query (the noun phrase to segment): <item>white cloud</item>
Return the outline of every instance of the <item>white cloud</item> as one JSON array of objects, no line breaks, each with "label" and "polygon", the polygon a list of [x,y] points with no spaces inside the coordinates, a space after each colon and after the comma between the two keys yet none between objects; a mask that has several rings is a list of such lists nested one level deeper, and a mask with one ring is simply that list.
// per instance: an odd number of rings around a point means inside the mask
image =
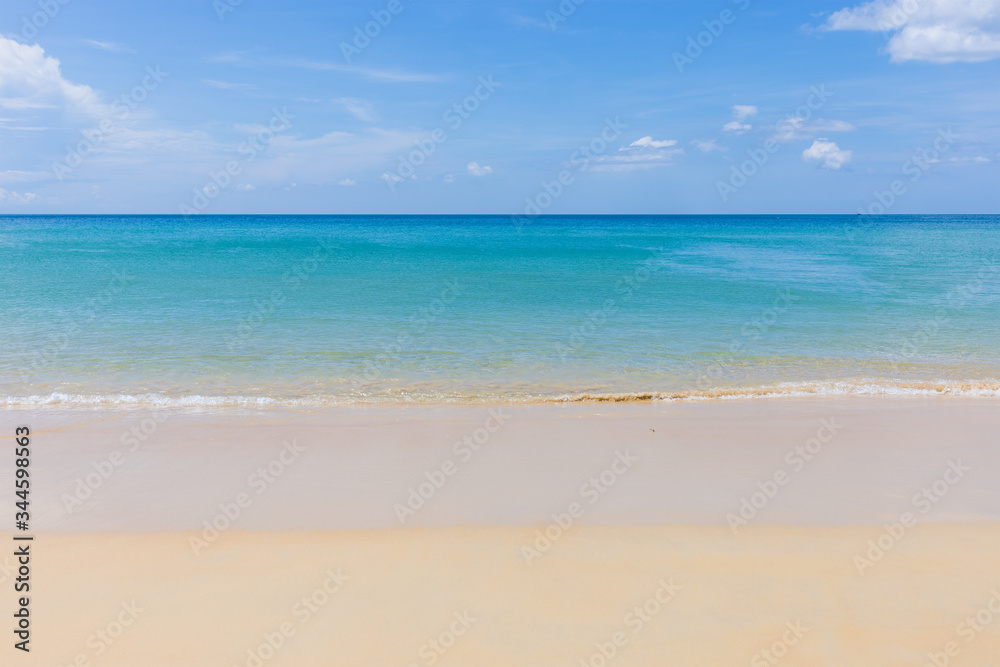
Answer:
[{"label": "white cloud", "polygon": [[857,130],[854,125],[846,121],[821,119],[809,122],[802,118],[792,117],[778,123],[775,127],[774,138],[780,141],[793,141],[815,137],[820,134],[835,132],[849,132]]},{"label": "white cloud", "polygon": [[555,26],[546,21],[533,17],[525,16],[509,12],[508,16],[512,24],[524,27],[529,27],[542,28],[546,30],[553,31],[555,30]]},{"label": "white cloud", "polygon": [[253,191],[257,188],[252,184],[244,183],[242,184],[237,184],[235,189],[242,191]]},{"label": "white cloud", "polygon": [[600,156],[594,159],[595,165],[591,168],[596,171],[630,171],[665,166],[673,164],[673,154],[683,153],[683,148],[674,151],[661,152],[648,154]]},{"label": "white cloud", "polygon": [[728,123],[723,126],[723,131],[729,133],[740,135],[752,129],[752,125],[747,123],[741,122],[758,114],[758,107],[751,105],[733,105],[732,110],[734,120]]},{"label": "white cloud", "polygon": [[340,71],[355,74],[376,81],[392,83],[430,83],[446,81],[448,77],[440,74],[369,68],[333,62],[298,60],[279,60],[276,64],[309,70],[328,71]]},{"label": "white cloud", "polygon": [[626,146],[619,148],[618,154],[602,155],[594,158],[591,169],[595,171],[614,171],[623,172],[672,165],[674,156],[684,152],[683,148],[674,148],[678,140],[654,140],[650,135],[639,139]]},{"label": "white cloud", "polygon": [[362,122],[375,122],[372,113],[373,107],[372,103],[366,100],[355,98],[338,98],[331,101],[335,103],[343,105],[350,114]]},{"label": "white cloud", "polygon": [[832,14],[822,28],[831,31],[851,30],[874,31],[893,34],[886,48],[893,62],[917,60],[939,63],[961,62],[980,62],[1000,57],[1000,0],[876,0],[856,6],[843,9]]},{"label": "white cloud", "polygon": [[96,48],[110,52],[117,53],[135,53],[135,50],[128,46],[116,43],[85,39],[84,42]]},{"label": "white cloud", "polygon": [[4,203],[19,204],[27,204],[39,196],[35,193],[27,192],[21,193],[0,188],[0,204]]},{"label": "white cloud", "polygon": [[[645,136],[629,144],[629,148],[651,148],[658,149],[671,147],[677,144],[677,140],[653,140],[651,136]],[[626,150],[625,148],[621,148],[618,150]]]},{"label": "white cloud", "polygon": [[[84,165],[67,178],[85,177],[90,182],[119,181],[126,175],[136,188],[145,186],[152,190],[176,187],[179,193],[189,193],[230,160],[245,160],[246,155],[238,150],[244,139],[229,132],[217,135],[158,120],[151,101],[132,111],[128,117],[121,120],[92,88],[64,79],[58,61],[37,45],[26,45],[0,36],[0,138],[16,125],[26,125],[19,110],[48,109],[51,115],[68,111],[83,112],[81,118],[59,118],[45,124],[67,131],[74,146],[83,138],[75,129],[94,127],[96,119],[111,118],[114,126],[98,138],[86,154]],[[245,162],[241,181],[261,189],[282,188],[294,181],[304,186],[337,184],[372,169],[378,175],[387,164],[393,164],[425,134],[366,126],[362,132],[335,131],[305,135],[281,132],[251,161]],[[5,205],[49,195],[33,182],[55,180],[52,172],[29,172],[39,155],[11,155],[1,138],[0,156],[7,158],[9,172],[0,169]],[[61,139],[40,157],[47,163],[63,162],[65,153]],[[358,117],[365,117],[368,107],[366,101],[351,99],[340,102]],[[236,128],[244,137],[255,133],[264,125]],[[231,89],[240,85],[208,80],[205,85]],[[233,193],[245,188],[234,182]],[[31,160],[18,165],[17,157]]]},{"label": "white cloud", "polygon": [[849,132],[856,131],[857,127],[847,121],[837,120],[817,119],[814,123],[804,126],[811,131],[830,132]]},{"label": "white cloud", "polygon": [[[295,136],[291,131],[278,133],[252,160],[238,148],[246,139],[229,138],[224,141],[200,131],[184,132],[161,126],[145,128],[141,123],[137,128],[125,127],[110,134],[86,160],[87,177],[117,179],[124,173],[132,173],[173,182],[199,184],[207,180],[209,174],[219,171],[230,160],[240,161],[243,169],[240,180],[259,189],[282,188],[293,182],[303,186],[321,186],[336,184],[366,171],[378,169],[395,162],[403,151],[410,149],[421,134],[412,132],[398,132],[372,128],[358,133],[336,131],[313,137]],[[243,126],[247,137],[261,128],[254,125]]]},{"label": "white cloud", "polygon": [[249,51],[231,51],[211,55],[206,58],[209,62],[239,65],[245,65],[251,62],[248,56]]},{"label": "white cloud", "polygon": [[467,172],[471,175],[479,177],[494,174],[493,169],[489,166],[481,166],[476,162],[470,162],[467,167]]},{"label": "white cloud", "polygon": [[205,84],[211,87],[223,90],[249,90],[254,88],[253,85],[245,83],[238,83],[223,81],[208,79],[202,79],[201,81]]},{"label": "white cloud", "polygon": [[14,170],[10,170],[0,172],[0,182],[23,182],[49,180],[53,178],[53,174],[49,172],[34,171],[34,172]]},{"label": "white cloud", "polygon": [[318,71],[337,71],[354,74],[375,81],[393,83],[429,83],[446,81],[450,79],[449,75],[361,67],[338,62],[283,58],[262,58],[251,55],[248,50],[225,52],[208,56],[207,61],[246,67],[270,66],[289,67]]},{"label": "white cloud", "polygon": [[28,45],[0,36],[0,108],[19,110],[47,108],[56,108],[98,116],[106,114],[109,110],[100,100],[99,96],[88,86],[71,83],[62,77],[59,60],[46,55],[41,46]]},{"label": "white cloud", "polygon": [[353,181],[355,180],[348,178],[346,178],[338,182],[338,185],[343,186],[353,186],[357,185],[356,181]]},{"label": "white cloud", "polygon": [[12,125],[9,123],[18,123],[23,122],[27,119],[22,118],[18,119],[12,118],[0,118],[0,130],[17,131],[27,131],[36,132],[49,130],[51,128],[47,126],[27,125]]},{"label": "white cloud", "polygon": [[836,143],[823,138],[816,140],[810,147],[803,151],[802,156],[804,160],[820,163],[823,167],[835,170],[839,170],[844,165],[850,162],[852,158],[852,151],[840,149]]},{"label": "white cloud", "polygon": [[247,166],[245,173],[249,179],[257,183],[284,183],[292,181],[308,185],[320,185],[338,182],[364,170],[396,162],[401,152],[412,147],[413,143],[423,135],[417,133],[392,131],[373,128],[367,131],[358,133],[335,131],[313,138],[300,138],[288,133],[277,134],[271,141],[263,154]]},{"label": "white cloud", "polygon": [[704,141],[692,140],[690,143],[703,153],[708,153],[716,150],[721,151],[727,150],[723,147],[718,145],[715,140]]},{"label": "white cloud", "polygon": [[[151,125],[144,117],[118,123],[97,141],[85,158],[89,169],[108,169],[117,170],[137,164],[157,164],[164,166],[179,164],[188,165],[181,170],[206,168],[217,168],[215,163],[225,158],[224,154],[231,150],[226,144],[218,142],[205,132],[197,130],[191,131],[180,130],[164,125]],[[64,159],[65,153],[59,158]]]},{"label": "white cloud", "polygon": [[454,175],[452,174],[446,174],[443,178],[443,180],[447,183],[454,183],[456,179]]},{"label": "white cloud", "polygon": [[953,157],[948,159],[948,162],[958,165],[959,164],[986,164],[991,162],[990,158],[983,156],[970,156],[966,157]]},{"label": "white cloud", "polygon": [[[244,161],[247,156],[238,149],[244,139],[229,133],[219,136],[158,120],[151,103],[133,110],[127,118],[118,118],[90,87],[63,79],[58,62],[37,45],[28,46],[0,36],[0,137],[17,124],[24,124],[18,111],[5,111],[4,107],[23,109],[50,109],[52,114],[68,111],[85,112],[85,117],[67,120],[60,118],[46,124],[69,131],[74,146],[82,138],[74,126],[92,128],[98,118],[112,118],[113,126],[93,142],[85,157],[85,178],[91,182],[118,181],[126,174],[137,188],[145,185],[152,190],[176,186],[178,193],[189,192],[232,159]],[[243,162],[242,185],[233,183],[233,190],[249,191],[251,182],[259,189],[284,187],[293,181],[305,186],[335,184],[372,168],[377,175],[386,164],[393,163],[424,134],[367,126],[363,132],[334,131],[319,135],[297,136],[291,132],[279,132],[253,160]],[[33,181],[55,180],[52,172],[25,171],[31,167],[9,160],[18,156],[8,155],[6,144],[0,154],[8,159],[10,171],[0,171],[0,185],[6,188],[2,199],[7,204],[35,199],[35,191],[47,196]],[[46,151],[42,159],[61,162],[65,157],[64,143]],[[245,137],[264,129],[262,124],[235,128]],[[367,109],[363,100],[349,100],[355,113],[363,115]],[[208,81],[207,85],[228,89],[240,85]],[[84,172],[73,172],[71,180]]]}]

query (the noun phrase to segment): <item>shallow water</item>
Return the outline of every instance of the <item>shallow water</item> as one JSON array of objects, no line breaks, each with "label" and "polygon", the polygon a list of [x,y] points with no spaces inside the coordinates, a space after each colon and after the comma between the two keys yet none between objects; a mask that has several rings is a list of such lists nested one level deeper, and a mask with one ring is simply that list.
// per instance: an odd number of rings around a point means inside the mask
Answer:
[{"label": "shallow water", "polygon": [[521,226],[507,217],[445,216],[400,217],[232,216],[193,218],[148,216],[0,217],[0,287],[5,308],[0,325],[0,394],[8,404],[123,403],[313,403],[684,398],[728,397],[766,393],[1000,393],[1000,218],[993,216],[886,216],[865,220],[857,216],[743,217],[721,216],[549,216]]}]

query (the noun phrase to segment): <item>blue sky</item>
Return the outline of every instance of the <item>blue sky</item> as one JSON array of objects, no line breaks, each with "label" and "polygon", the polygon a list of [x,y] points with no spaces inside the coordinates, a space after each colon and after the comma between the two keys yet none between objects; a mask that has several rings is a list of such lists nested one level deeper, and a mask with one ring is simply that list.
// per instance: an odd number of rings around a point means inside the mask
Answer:
[{"label": "blue sky", "polygon": [[885,204],[887,213],[996,213],[1000,194],[1000,0],[674,1],[613,0],[553,1],[373,0],[342,2],[251,0],[183,0],[141,3],[122,0],[6,0],[0,20],[0,213],[793,213],[852,213]]}]

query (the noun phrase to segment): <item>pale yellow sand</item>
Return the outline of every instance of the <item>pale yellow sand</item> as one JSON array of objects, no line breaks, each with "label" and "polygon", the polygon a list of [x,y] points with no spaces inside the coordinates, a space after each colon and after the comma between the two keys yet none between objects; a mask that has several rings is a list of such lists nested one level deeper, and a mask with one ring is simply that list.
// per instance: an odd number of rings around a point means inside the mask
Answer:
[{"label": "pale yellow sand", "polygon": [[[624,640],[610,664],[710,666],[768,664],[753,657],[777,642],[792,641],[780,665],[911,667],[954,641],[959,652],[953,665],[995,667],[1000,651],[1000,524],[947,526],[929,524],[915,528],[862,577],[852,560],[879,531],[871,528],[751,529],[735,538],[726,528],[670,527],[573,528],[530,566],[519,557],[520,547],[534,539],[530,528],[300,533],[230,533],[197,557],[190,551],[187,534],[47,537],[36,542],[36,650],[29,659],[4,664],[68,665],[79,655],[97,665],[255,665],[251,654],[270,636],[281,649],[263,652],[267,665],[568,665],[587,661],[619,632]],[[117,632],[123,602],[141,609],[109,647],[95,632]],[[980,612],[983,632],[963,631],[960,623]],[[434,639],[451,646],[439,654],[427,643]],[[648,603],[646,619],[629,613]],[[312,596],[315,612],[296,604]],[[329,573],[348,578],[335,584]],[[799,638],[786,623],[799,626]]]},{"label": "pale yellow sand", "polygon": [[[13,547],[0,554],[0,599],[6,619],[0,664],[107,666],[429,665],[640,665],[941,666],[996,667],[1000,641],[1000,406],[995,399],[867,397],[631,405],[537,405],[500,408],[504,421],[468,459],[456,445],[489,425],[490,407],[434,406],[161,413],[154,429],[150,411],[4,411],[3,444],[15,424],[33,428],[32,654],[13,651]],[[399,510],[423,484],[447,468],[445,480],[401,526]],[[11,456],[0,459],[0,488],[13,488]],[[145,424],[153,431],[132,450],[127,435]],[[0,528],[13,525],[13,501],[0,504]],[[283,459],[280,473],[261,485],[258,471]],[[96,485],[77,498],[81,479]],[[817,450],[799,465],[802,446]]]}]

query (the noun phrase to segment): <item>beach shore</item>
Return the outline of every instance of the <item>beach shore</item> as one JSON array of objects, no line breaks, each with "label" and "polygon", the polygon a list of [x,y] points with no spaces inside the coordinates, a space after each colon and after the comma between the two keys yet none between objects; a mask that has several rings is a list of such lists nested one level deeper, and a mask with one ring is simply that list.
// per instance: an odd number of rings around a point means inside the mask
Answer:
[{"label": "beach shore", "polygon": [[[347,407],[310,410],[5,410],[6,431],[27,424],[34,434],[33,650],[24,664],[163,665],[657,665],[662,664],[923,665],[943,656],[952,664],[992,666],[1000,648],[1000,416],[995,399],[939,397],[826,397],[632,404]],[[11,484],[12,459],[0,462],[0,484]],[[5,526],[13,520],[12,503],[0,509]],[[13,561],[0,559],[8,589]]]}]

